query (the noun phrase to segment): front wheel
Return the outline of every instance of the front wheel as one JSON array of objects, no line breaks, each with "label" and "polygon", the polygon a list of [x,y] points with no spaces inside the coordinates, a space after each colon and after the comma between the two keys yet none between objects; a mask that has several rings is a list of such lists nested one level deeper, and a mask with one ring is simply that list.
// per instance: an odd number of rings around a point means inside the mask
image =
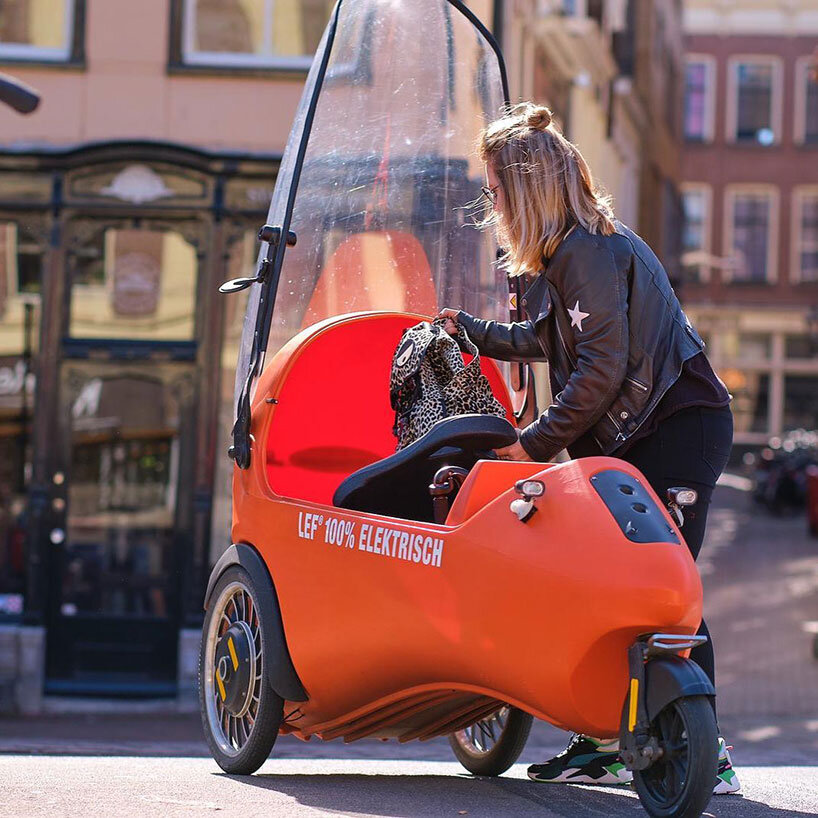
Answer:
[{"label": "front wheel", "polygon": [[205,737],[215,760],[226,773],[249,775],[256,771],[267,759],[277,737],[283,714],[283,701],[273,690],[268,679],[262,623],[266,613],[258,607],[258,596],[250,575],[240,566],[232,565],[223,573],[216,584],[204,619],[199,668],[200,704]]},{"label": "front wheel", "polygon": [[650,734],[656,738],[663,755],[649,767],[633,773],[634,785],[644,809],[654,818],[699,818],[709,803],[716,779],[718,760],[718,738],[714,710],[707,696],[691,696],[677,699],[666,706],[650,723]]},{"label": "front wheel", "polygon": [[511,767],[519,757],[526,743],[533,721],[532,716],[514,707],[505,706],[488,717],[477,722],[469,727],[449,735],[449,742],[456,757],[465,768],[474,775],[485,776],[498,776]]}]

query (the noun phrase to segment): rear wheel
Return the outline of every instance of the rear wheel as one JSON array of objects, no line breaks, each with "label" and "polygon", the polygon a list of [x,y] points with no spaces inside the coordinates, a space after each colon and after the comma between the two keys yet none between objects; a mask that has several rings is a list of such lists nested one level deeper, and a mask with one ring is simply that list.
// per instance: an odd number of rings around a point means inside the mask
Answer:
[{"label": "rear wheel", "polygon": [[474,775],[487,776],[498,776],[511,767],[519,757],[526,743],[533,721],[532,716],[514,707],[504,706],[490,716],[462,730],[450,734],[449,742],[456,757],[465,768]]},{"label": "rear wheel", "polygon": [[650,734],[655,736],[662,751],[661,757],[646,769],[634,772],[634,785],[644,809],[655,818],[698,818],[706,808],[712,795],[718,767],[718,738],[714,711],[707,696],[692,696],[678,699],[667,705],[650,724]]},{"label": "rear wheel", "polygon": [[283,701],[270,686],[266,668],[262,622],[265,614],[257,605],[258,594],[249,575],[241,566],[232,565],[222,575],[214,588],[204,621],[199,668],[200,705],[205,736],[213,756],[222,769],[231,774],[250,774],[256,771],[268,757],[277,737],[283,714]]}]

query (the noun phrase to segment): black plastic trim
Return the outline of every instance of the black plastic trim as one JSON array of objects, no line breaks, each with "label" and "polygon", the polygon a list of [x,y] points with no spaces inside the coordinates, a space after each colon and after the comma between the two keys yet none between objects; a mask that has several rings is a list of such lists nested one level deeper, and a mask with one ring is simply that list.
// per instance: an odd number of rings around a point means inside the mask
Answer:
[{"label": "black plastic trim", "polygon": [[214,587],[225,570],[233,565],[238,565],[249,573],[259,598],[258,602],[264,613],[261,618],[267,665],[271,686],[276,693],[287,701],[300,702],[309,700],[293,664],[287,645],[279,603],[272,579],[262,558],[254,548],[247,544],[234,544],[229,547],[214,566],[209,579],[204,600],[204,609],[208,607]]},{"label": "black plastic trim", "polygon": [[679,539],[668,522],[660,507],[654,501],[643,484],[626,472],[615,469],[607,469],[596,473],[590,479],[591,484],[607,507],[625,536],[631,541],[637,543],[665,543],[680,544]]},{"label": "black plastic trim", "polygon": [[647,714],[650,721],[654,720],[664,707],[676,700],[684,697],[702,695],[716,697],[715,689],[706,674],[695,661],[677,656],[652,658],[645,666],[645,685]]}]

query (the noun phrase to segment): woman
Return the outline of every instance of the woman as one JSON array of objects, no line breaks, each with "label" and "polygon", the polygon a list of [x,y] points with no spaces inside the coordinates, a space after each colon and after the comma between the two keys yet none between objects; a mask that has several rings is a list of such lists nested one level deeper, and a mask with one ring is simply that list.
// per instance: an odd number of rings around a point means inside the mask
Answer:
[{"label": "woman", "polygon": [[[485,128],[478,149],[486,168],[490,213],[482,224],[494,226],[505,254],[501,261],[509,275],[526,277],[528,286],[521,303],[529,321],[507,324],[483,320],[456,309],[441,310],[447,332],[455,332],[455,321],[462,324],[482,354],[510,361],[548,360],[553,401],[536,421],[520,432],[518,442],[495,452],[502,459],[546,462],[566,447],[572,458],[607,454],[629,461],[641,471],[661,499],[670,486],[684,485],[698,490],[698,502],[685,510],[684,537],[695,560],[703,541],[708,507],[717,478],[727,464],[732,442],[730,396],[705,357],[703,343],[682,310],[659,259],[635,233],[614,219],[610,201],[594,189],[591,173],[579,150],[557,130],[546,107],[524,102]],[[537,781],[613,784],[629,782],[631,775],[618,761],[618,743],[575,735],[565,751],[543,764],[530,766],[528,776]],[[740,789],[723,739],[719,739],[719,770],[714,792],[733,792]],[[714,661],[710,639],[691,655],[714,681]],[[698,633],[710,636],[704,621]]]}]

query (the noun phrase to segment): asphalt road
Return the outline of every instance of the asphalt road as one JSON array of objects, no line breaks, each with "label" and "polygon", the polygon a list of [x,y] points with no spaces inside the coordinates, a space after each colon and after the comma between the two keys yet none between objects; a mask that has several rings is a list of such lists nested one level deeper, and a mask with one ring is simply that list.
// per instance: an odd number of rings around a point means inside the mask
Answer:
[{"label": "asphalt road", "polygon": [[[17,818],[24,816],[107,818],[151,816],[264,816],[268,818],[329,815],[428,818],[465,815],[475,818],[519,816],[590,818],[645,815],[633,791],[531,783],[525,777],[525,765],[516,765],[502,778],[477,780],[465,774],[457,763],[448,761],[331,759],[270,759],[255,776],[235,777],[224,775],[210,759],[177,758],[0,756],[0,817]],[[706,814],[720,818],[797,818],[818,815],[818,767],[746,767],[741,770],[745,794],[715,797]]]}]

